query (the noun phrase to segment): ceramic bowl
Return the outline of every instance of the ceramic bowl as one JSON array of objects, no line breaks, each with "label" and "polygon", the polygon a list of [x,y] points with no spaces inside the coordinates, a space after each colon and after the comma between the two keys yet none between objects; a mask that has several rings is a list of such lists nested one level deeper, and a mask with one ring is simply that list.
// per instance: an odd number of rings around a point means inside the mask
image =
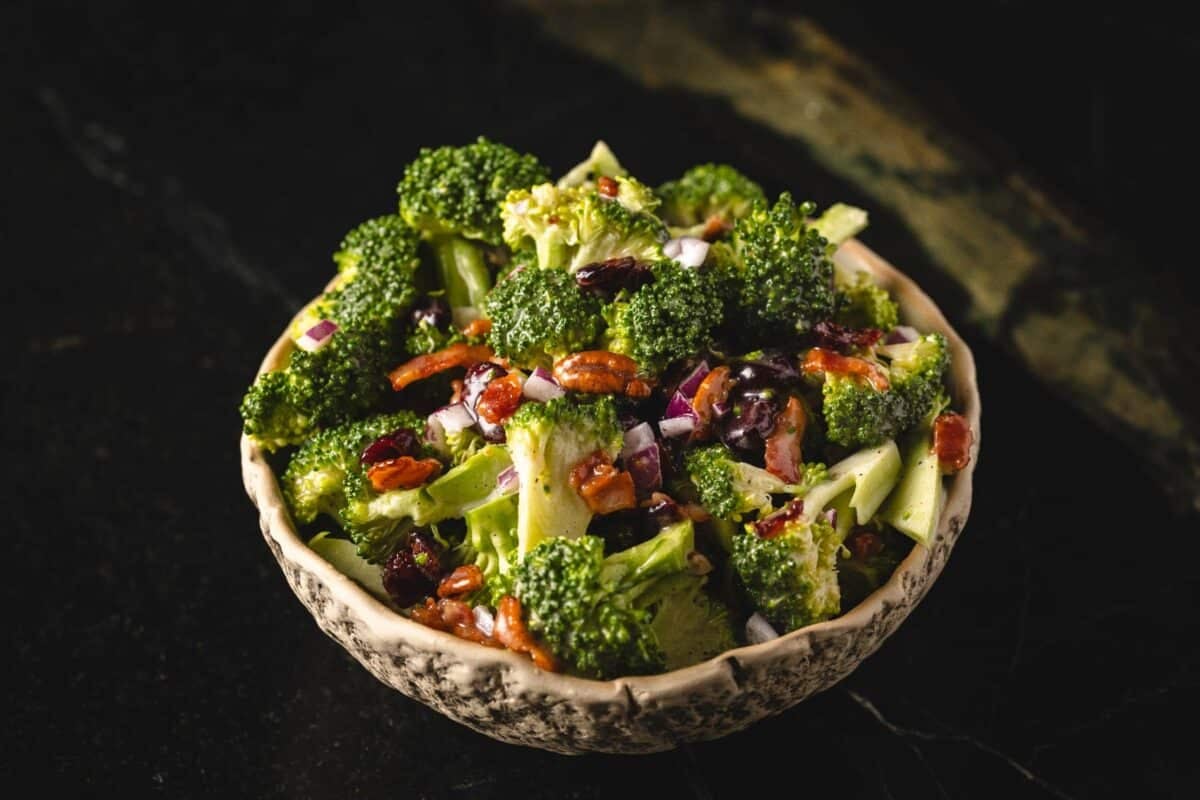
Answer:
[{"label": "ceramic bowl", "polygon": [[[527,658],[505,651],[484,647],[417,624],[390,609],[307,547],[297,533],[273,473],[259,447],[243,436],[240,445],[245,488],[260,512],[261,530],[289,585],[322,629],[382,682],[477,731],[503,741],[564,753],[643,753],[666,750],[686,742],[715,739],[747,727],[757,720],[783,711],[842,680],[894,632],[931,587],[945,565],[967,519],[980,438],[980,405],[972,354],[931,300],[913,282],[861,243],[852,239],[840,248],[835,258],[840,269],[866,270],[894,294],[905,322],[924,331],[941,331],[949,341],[952,360],[949,382],[955,407],[969,419],[974,435],[970,464],[950,479],[939,525],[928,546],[916,545],[885,585],[839,618],[809,626],[768,642],[734,649],[703,663],[665,674],[596,681],[540,671]],[[273,369],[284,361],[292,344],[285,333],[269,351],[260,369]]]}]

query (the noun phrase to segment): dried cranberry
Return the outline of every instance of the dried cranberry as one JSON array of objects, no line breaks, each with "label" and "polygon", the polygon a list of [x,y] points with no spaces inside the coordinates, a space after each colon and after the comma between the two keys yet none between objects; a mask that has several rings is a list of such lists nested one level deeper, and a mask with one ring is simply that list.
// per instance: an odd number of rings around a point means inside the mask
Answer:
[{"label": "dried cranberry", "polygon": [[426,533],[418,531],[411,534],[409,538],[408,548],[413,555],[416,568],[431,582],[435,584],[441,580],[447,571],[443,564],[442,548],[432,536]]},{"label": "dried cranberry", "polygon": [[411,549],[406,547],[398,549],[387,561],[382,572],[383,586],[391,598],[398,606],[405,607],[413,605],[434,592],[436,585],[422,571]]},{"label": "dried cranberry", "polygon": [[405,456],[415,457],[420,454],[420,442],[414,432],[407,428],[400,428],[375,440],[364,448],[360,456],[360,464],[368,465]]},{"label": "dried cranberry", "polygon": [[443,330],[447,329],[451,321],[451,312],[447,303],[442,297],[430,296],[416,306],[411,313],[412,326],[417,327],[423,324],[432,326]]},{"label": "dried cranberry", "polygon": [[793,359],[781,352],[772,350],[765,352],[756,358],[739,361],[733,367],[733,376],[738,382],[747,386],[779,386],[792,384],[799,380],[800,374]]},{"label": "dried cranberry", "polygon": [[781,407],[781,395],[776,389],[768,387],[742,387],[738,386],[730,399],[730,411],[719,423],[719,434],[722,442],[748,459],[759,460],[764,450],[766,438],[774,431],[776,420]]},{"label": "dried cranberry", "polygon": [[646,513],[649,519],[655,523],[659,529],[683,520],[685,515],[677,502],[665,493],[656,492],[651,495],[650,503],[646,508]]},{"label": "dried cranberry", "polygon": [[634,291],[649,281],[651,277],[650,269],[644,264],[639,264],[633,257],[625,256],[587,264],[575,273],[576,284],[584,289],[606,296],[611,296],[623,289]]},{"label": "dried cranberry", "polygon": [[813,333],[819,346],[835,350],[844,354],[848,354],[854,350],[867,348],[875,344],[883,336],[882,331],[873,328],[855,329],[843,326],[830,320],[824,320],[816,324],[813,329]]},{"label": "dried cranberry", "polygon": [[794,499],[781,509],[754,523],[755,532],[759,537],[769,539],[781,534],[788,523],[800,517],[803,512],[803,499]]},{"label": "dried cranberry", "polygon": [[860,561],[866,561],[882,552],[884,548],[884,541],[877,533],[866,528],[857,528],[848,539],[847,545],[854,558]]}]

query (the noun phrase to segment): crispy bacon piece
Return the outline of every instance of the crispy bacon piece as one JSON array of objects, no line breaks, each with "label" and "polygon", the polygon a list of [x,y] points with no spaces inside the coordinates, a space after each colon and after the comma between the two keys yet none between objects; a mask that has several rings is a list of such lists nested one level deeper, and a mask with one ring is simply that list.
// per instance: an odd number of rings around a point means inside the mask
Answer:
[{"label": "crispy bacon piece", "polygon": [[468,345],[464,343],[459,343],[430,354],[417,356],[392,370],[388,376],[394,390],[399,391],[412,383],[443,371],[457,367],[467,367],[479,362],[491,360],[494,354],[491,348],[485,345]]},{"label": "crispy bacon piece", "polygon": [[625,509],[635,508],[637,504],[636,491],[630,472],[617,470],[608,457],[602,451],[596,451],[575,466],[568,477],[568,483],[583,499],[593,513],[606,514]]},{"label": "crispy bacon piece", "polygon": [[713,214],[705,221],[705,226],[701,234],[701,238],[710,242],[715,241],[721,238],[727,233],[733,229],[733,224],[729,221],[719,215]]},{"label": "crispy bacon piece", "polygon": [[437,606],[447,630],[457,637],[492,647],[502,647],[501,643],[496,639],[483,633],[477,626],[472,608],[466,603],[460,600],[451,598],[445,598],[438,601]]},{"label": "crispy bacon piece", "polygon": [[600,176],[597,180],[597,191],[603,196],[610,199],[616,198],[619,193],[619,186],[616,180],[607,176]]},{"label": "crispy bacon piece", "polygon": [[857,376],[867,380],[879,391],[887,391],[890,385],[887,375],[881,367],[863,359],[851,356],[845,356],[821,347],[814,347],[808,351],[801,365],[801,371],[806,375],[821,373],[828,373]]},{"label": "crispy bacon piece", "polygon": [[426,597],[423,606],[417,606],[411,609],[410,614],[411,619],[427,627],[445,631],[449,630],[449,624],[445,621],[437,604],[432,597]]},{"label": "crispy bacon piece", "polygon": [[715,406],[726,403],[733,384],[730,367],[722,365],[711,370],[700,383],[692,400],[692,408],[698,418],[690,439],[698,441],[707,439],[711,431],[712,420],[715,415]]},{"label": "crispy bacon piece", "polygon": [[765,468],[769,472],[787,483],[796,483],[800,481],[801,445],[808,422],[804,404],[793,395],[777,418],[774,430],[766,440],[765,455]]},{"label": "crispy bacon piece", "polygon": [[937,457],[942,471],[947,474],[952,474],[964,468],[970,461],[970,448],[974,437],[968,421],[962,415],[952,412],[940,414],[934,421],[932,450]]},{"label": "crispy bacon piece", "polygon": [[490,381],[481,393],[475,408],[477,414],[486,422],[498,425],[504,422],[515,413],[522,400],[522,379],[520,374],[515,371]]},{"label": "crispy bacon piece", "polygon": [[484,577],[480,568],[473,564],[467,564],[456,568],[442,579],[437,588],[437,594],[439,598],[455,597],[477,591],[484,585]]},{"label": "crispy bacon piece", "polygon": [[448,404],[453,404],[462,402],[463,398],[463,394],[465,387],[465,382],[461,379],[455,379],[450,382],[452,390],[452,394]]},{"label": "crispy bacon piece", "polygon": [[847,353],[854,349],[863,349],[873,346],[883,335],[881,330],[872,328],[856,329],[843,326],[830,320],[824,320],[813,326],[813,331],[821,347]]},{"label": "crispy bacon piece", "polygon": [[553,367],[553,377],[565,389],[584,393],[621,394],[637,399],[648,397],[651,390],[650,383],[638,377],[638,368],[636,362],[627,356],[601,350],[595,350],[575,353],[558,360]]},{"label": "crispy bacon piece", "polygon": [[410,456],[401,457],[380,461],[373,464],[367,469],[367,476],[376,491],[381,492],[402,488],[409,489],[422,485],[441,470],[441,462],[431,458],[417,460]]},{"label": "crispy bacon piece", "polygon": [[500,643],[513,652],[529,654],[536,666],[547,671],[556,672],[561,669],[552,653],[537,643],[527,629],[522,618],[522,608],[519,600],[511,595],[506,595],[500,599],[495,618],[495,637]]},{"label": "crispy bacon piece", "polygon": [[760,538],[769,539],[782,534],[787,523],[799,518],[803,511],[803,499],[794,499],[781,509],[753,523],[755,532]]},{"label": "crispy bacon piece", "polygon": [[491,332],[492,327],[492,323],[490,319],[482,318],[477,318],[469,323],[462,329],[462,333],[466,336],[470,337],[483,336]]}]

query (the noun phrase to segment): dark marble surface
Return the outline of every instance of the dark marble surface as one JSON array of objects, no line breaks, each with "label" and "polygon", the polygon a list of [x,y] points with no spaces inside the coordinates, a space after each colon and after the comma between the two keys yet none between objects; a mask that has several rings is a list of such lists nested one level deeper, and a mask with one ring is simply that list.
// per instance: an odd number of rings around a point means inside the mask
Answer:
[{"label": "dark marble surface", "polygon": [[[969,310],[963,286],[913,234],[901,209],[872,204],[876,222],[863,239],[927,286],[972,345],[979,363],[985,431],[973,513],[945,574],[902,628],[843,684],[737,736],[645,758],[561,757],[493,742],[382,686],[320,632],[280,577],[239,484],[236,404],[266,347],[300,302],[324,285],[334,243],[355,222],[391,208],[398,171],[420,145],[464,141],[481,132],[537,153],[557,169],[567,168],[601,135],[637,174],[656,182],[699,160],[729,159],[775,190],[798,187],[822,203],[869,195],[804,140],[784,135],[714,96],[639,79],[549,35],[525,11],[437,5],[417,11],[381,4],[341,11],[227,11],[113,4],[68,15],[42,5],[4,10],[4,241],[10,288],[0,300],[14,347],[1,384],[4,496],[14,505],[3,593],[8,622],[1,777],[43,788],[46,796],[301,797],[738,797],[780,775],[792,794],[817,791],[824,797],[1188,797],[1200,778],[1190,733],[1200,697],[1194,510],[1167,497],[1159,459],[1138,438],[1036,374],[1024,352]],[[1076,242],[1030,236],[1041,257],[1079,255]],[[1131,253],[1142,247],[1132,228],[1113,233]],[[1186,297],[1159,312],[1182,326]],[[1110,304],[1121,305],[1120,284],[1101,285]],[[921,95],[919,69],[907,88]]]}]

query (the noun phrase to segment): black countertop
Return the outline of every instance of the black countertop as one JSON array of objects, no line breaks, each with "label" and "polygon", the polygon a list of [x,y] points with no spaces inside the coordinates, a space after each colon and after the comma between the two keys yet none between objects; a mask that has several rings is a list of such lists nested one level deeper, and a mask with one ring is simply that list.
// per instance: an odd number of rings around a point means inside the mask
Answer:
[{"label": "black countertop", "polygon": [[[1047,163],[1045,150],[994,150],[974,136],[981,118],[944,103],[953,80],[874,63],[892,40],[841,18],[799,20],[778,3],[748,11],[683,14],[668,4],[603,3],[603,26],[582,6],[531,2],[524,8],[366,6],[349,11],[216,11],[113,5],[66,16],[46,6],[4,11],[5,51],[16,56],[4,79],[5,241],[11,287],[2,300],[13,360],[3,377],[4,493],[14,505],[3,594],[11,625],[1,775],[57,796],[292,797],[735,797],[780,775],[788,786],[827,797],[1189,797],[1200,777],[1189,733],[1198,701],[1196,519],[1196,396],[1182,331],[1195,308],[1194,269],[1158,258],[1152,241]],[[481,133],[537,153],[557,170],[570,166],[601,136],[639,176],[656,183],[701,160],[728,160],[776,190],[869,206],[874,222],[862,239],[925,285],[970,343],[979,365],[985,427],[971,518],[942,578],[904,625],[842,684],[738,735],[649,757],[563,757],[491,741],[380,684],[319,630],[288,589],[261,537],[238,470],[236,405],[267,347],[301,302],[325,284],[335,243],[356,222],[393,208],[395,180],[420,145],[466,141]],[[1063,343],[1061,326],[1092,326],[1086,340]],[[1144,279],[1121,277],[1134,263]]]}]

